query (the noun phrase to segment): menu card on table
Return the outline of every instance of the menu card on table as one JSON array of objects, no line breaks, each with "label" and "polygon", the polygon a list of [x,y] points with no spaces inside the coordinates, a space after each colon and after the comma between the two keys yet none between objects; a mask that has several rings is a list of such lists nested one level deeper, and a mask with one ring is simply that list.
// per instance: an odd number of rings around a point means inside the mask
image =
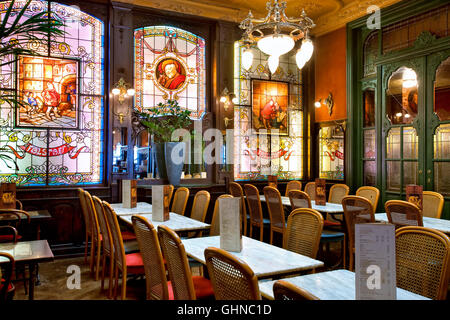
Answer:
[{"label": "menu card on table", "polygon": [[227,251],[237,252],[241,252],[242,248],[241,215],[241,198],[237,197],[232,198],[223,198],[219,199],[219,206],[220,228],[220,248]]},{"label": "menu card on table", "polygon": [[316,179],[315,182],[315,204],[323,206],[326,205],[326,186],[325,179]]},{"label": "menu card on table", "polygon": [[423,186],[415,185],[407,185],[406,188],[406,201],[410,202],[416,205],[422,210],[423,208]]},{"label": "menu card on table", "polygon": [[0,208],[3,209],[15,209],[16,207],[16,184],[14,183],[1,183],[0,186]]},{"label": "menu card on table", "polygon": [[371,223],[355,224],[355,276],[356,300],[396,300],[396,272],[395,249],[395,226],[391,224]]},{"label": "menu card on table", "polygon": [[135,208],[137,205],[137,181],[135,180],[123,180],[122,183],[122,199],[123,207],[126,208]]},{"label": "menu card on table", "polygon": [[169,220],[170,216],[169,207],[170,197],[169,199],[170,193],[170,187],[167,185],[156,185],[152,187],[152,220],[154,221],[161,222]]}]

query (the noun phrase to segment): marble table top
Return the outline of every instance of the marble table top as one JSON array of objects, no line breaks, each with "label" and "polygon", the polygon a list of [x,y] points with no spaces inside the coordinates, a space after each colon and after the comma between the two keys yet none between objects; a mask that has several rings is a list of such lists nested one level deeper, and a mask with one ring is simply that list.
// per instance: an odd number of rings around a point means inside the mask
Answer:
[{"label": "marble table top", "polygon": [[148,203],[144,202],[138,202],[136,207],[134,208],[124,208],[122,203],[116,203],[110,204],[113,209],[118,216],[125,215],[141,214],[145,214],[152,213],[152,205]]},{"label": "marble table top", "polygon": [[[450,220],[433,218],[429,217],[423,217],[423,225],[424,227],[434,229],[442,232],[448,234],[450,234]],[[386,213],[376,213],[375,216],[375,220],[377,221],[384,222],[388,222],[388,218]]]},{"label": "marble table top", "polygon": [[[325,206],[316,205],[314,200],[311,200],[311,205],[312,209],[314,209],[320,212],[327,213],[342,213],[344,212],[343,207],[341,204],[327,202]],[[285,206],[291,206],[290,202],[289,197],[282,196],[281,198],[282,200],[282,204]],[[260,199],[262,202],[266,202],[265,196],[264,195],[260,195]]]},{"label": "marble table top", "polygon": [[[344,269],[336,270],[288,278],[284,278],[284,280],[304,289],[322,300],[355,300],[355,273]],[[273,292],[273,285],[275,280],[271,281],[259,281],[259,288],[262,296],[268,299],[274,299]],[[397,288],[397,300],[429,300],[429,299],[420,295],[407,291],[403,289]]]},{"label": "marble table top", "polygon": [[[300,273],[301,271],[308,270],[323,266],[323,262],[274,246],[267,243],[256,240],[243,236],[242,239],[242,252],[229,252],[249,265],[259,279],[287,274]],[[209,237],[194,238],[182,240],[187,254],[191,257],[200,262],[205,264],[204,250],[209,247],[213,247],[220,248],[220,236],[213,236]]]}]

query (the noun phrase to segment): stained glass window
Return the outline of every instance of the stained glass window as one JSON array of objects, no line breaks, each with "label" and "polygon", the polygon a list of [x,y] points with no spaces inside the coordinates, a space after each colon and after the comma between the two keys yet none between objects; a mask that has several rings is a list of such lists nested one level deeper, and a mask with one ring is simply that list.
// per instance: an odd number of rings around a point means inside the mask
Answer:
[{"label": "stained glass window", "polygon": [[338,180],[344,180],[344,132],[342,126],[338,125],[333,126],[323,127],[319,130],[319,177],[323,179]]},{"label": "stained glass window", "polygon": [[[251,48],[254,57],[253,64],[249,70],[245,70],[241,65],[243,51],[246,47],[239,40],[235,43],[234,82],[234,91],[239,100],[234,113],[234,176],[235,180],[266,180],[268,175],[277,175],[279,179],[301,179],[303,175],[303,135],[302,86],[301,72],[297,67],[294,56],[285,55],[280,57],[279,67],[275,74],[271,75],[267,64],[268,56],[263,53],[255,47]],[[271,116],[266,115],[270,110]]]},{"label": "stained glass window", "polygon": [[[97,184],[103,182],[103,129],[104,103],[103,99],[104,63],[103,45],[104,37],[104,26],[101,20],[81,11],[76,7],[45,1],[33,1],[21,21],[39,12],[48,11],[56,18],[64,22],[65,36],[50,37],[45,45],[32,41],[24,45],[35,50],[38,55],[32,56],[26,55],[18,56],[17,63],[4,65],[0,71],[0,90],[12,92],[17,92],[17,96],[28,103],[27,107],[13,106],[2,101],[0,105],[0,182],[14,182],[22,186],[71,185]],[[0,2],[0,12],[2,20],[11,2]],[[17,0],[14,11],[20,11],[25,2]]]},{"label": "stained glass window", "polygon": [[161,102],[171,99],[177,100],[180,106],[191,111],[191,118],[198,119],[204,115],[206,108],[206,82],[205,59],[205,39],[181,29],[165,26],[152,26],[136,29],[134,34],[135,66],[135,108],[141,111],[156,106]]}]

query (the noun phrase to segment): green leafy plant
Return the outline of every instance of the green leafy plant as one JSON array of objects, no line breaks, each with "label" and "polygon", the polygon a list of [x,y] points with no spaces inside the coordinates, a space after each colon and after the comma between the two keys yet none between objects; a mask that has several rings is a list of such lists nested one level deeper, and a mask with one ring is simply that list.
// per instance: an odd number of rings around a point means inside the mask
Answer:
[{"label": "green leafy plant", "polygon": [[179,106],[178,101],[169,99],[164,103],[160,103],[156,106],[148,109],[142,112],[136,111],[139,121],[147,130],[154,137],[154,141],[160,143],[172,141],[172,133],[176,130],[182,128],[188,128],[191,123],[190,114],[191,116],[191,111],[183,109]]}]

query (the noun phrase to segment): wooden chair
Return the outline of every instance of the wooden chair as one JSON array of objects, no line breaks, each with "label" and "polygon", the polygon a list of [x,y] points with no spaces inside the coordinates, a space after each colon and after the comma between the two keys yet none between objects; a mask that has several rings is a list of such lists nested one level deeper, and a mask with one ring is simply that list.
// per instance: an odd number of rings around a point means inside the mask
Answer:
[{"label": "wooden chair", "polygon": [[440,193],[431,191],[423,191],[423,208],[422,212],[423,216],[428,217],[440,219],[443,210],[444,202],[444,198]]},{"label": "wooden chair", "polygon": [[249,232],[249,237],[252,238],[253,236],[253,228],[255,227],[259,229],[259,241],[263,241],[264,218],[263,217],[262,209],[259,191],[254,185],[250,184],[244,184],[244,190],[249,210],[249,217],[250,215],[249,223],[250,227]]},{"label": "wooden chair", "polygon": [[172,201],[172,197],[174,192],[174,186],[170,184],[168,185],[169,189],[169,205],[170,205]]},{"label": "wooden chair", "polygon": [[85,227],[85,253],[84,255],[85,259],[85,263],[87,263],[88,249],[90,239],[92,243],[92,231],[91,220],[88,212],[87,211],[86,201],[84,195],[84,190],[80,188],[77,189],[79,199]]},{"label": "wooden chair", "polygon": [[294,210],[298,208],[311,208],[311,200],[309,196],[306,192],[297,190],[291,190],[289,194],[290,203],[291,205],[291,209]]},{"label": "wooden chair", "polygon": [[360,196],[365,198],[369,200],[372,203],[374,210],[375,213],[376,211],[380,195],[380,192],[378,188],[371,186],[363,186],[359,188],[358,188],[355,194],[356,196]]},{"label": "wooden chair", "polygon": [[234,182],[230,182],[229,185],[229,191],[232,196],[241,198],[241,211],[242,227],[242,231],[243,235],[247,235],[247,211],[245,198],[243,189],[239,183]]},{"label": "wooden chair", "polygon": [[170,281],[173,291],[174,300],[185,300],[208,299],[212,298],[214,295],[213,288],[210,280],[200,276],[192,276],[189,266],[188,259],[182,242],[178,235],[172,230],[166,226],[160,225],[158,228],[158,236],[160,244],[166,263]]},{"label": "wooden chair", "polygon": [[309,196],[311,200],[315,200],[315,182],[308,182],[305,186],[304,192],[306,192]]},{"label": "wooden chair", "polygon": [[400,228],[396,230],[396,271],[397,287],[407,290],[432,299],[441,300],[446,300],[449,282],[450,272],[450,240],[448,236],[438,230],[423,227],[410,226]]},{"label": "wooden chair", "polygon": [[0,217],[1,215],[0,221],[4,221],[8,223],[8,227],[9,226],[13,227],[15,231],[16,229],[16,234],[4,234],[0,235],[0,242],[13,242],[22,239],[22,237],[17,231],[21,224],[23,214],[26,218],[26,222],[29,224],[31,222],[31,218],[29,213],[23,210],[17,209],[0,209]]},{"label": "wooden chair", "polygon": [[[13,272],[15,265],[15,261],[13,257],[9,254],[5,252],[0,252],[0,258],[9,260],[6,262],[2,262],[0,272],[0,303],[3,302],[12,300],[15,292],[15,288],[12,282]],[[16,233],[17,235],[17,230]]]},{"label": "wooden chair", "polygon": [[[190,217],[198,221],[205,222],[206,217],[209,206],[210,200],[210,194],[207,190],[202,190],[196,193],[194,198]],[[202,232],[196,233],[198,232],[189,232],[187,237],[193,237],[197,234],[199,235],[197,236],[202,236]]]},{"label": "wooden chair", "polygon": [[311,258],[315,259],[318,251],[323,227],[323,217],[318,211],[308,208],[297,208],[291,212],[287,220],[287,224],[286,231],[283,243],[283,248]]},{"label": "wooden chair", "polygon": [[228,194],[225,194],[218,197],[215,202],[214,209],[210,226],[209,236],[216,236],[220,235],[220,222],[219,203],[219,199],[226,198],[233,198],[233,196]]},{"label": "wooden chair", "polygon": [[99,280],[99,273],[101,253],[101,246],[102,238],[98,219],[98,215],[94,207],[93,199],[89,192],[84,191],[84,198],[87,211],[91,221],[91,239],[90,262],[90,269],[93,274],[95,271],[95,280]]},{"label": "wooden chair", "polygon": [[157,231],[152,224],[147,221],[147,219],[141,216],[136,215],[131,218],[144,264],[146,284],[146,294],[147,300],[173,300],[173,291],[169,290],[164,261],[158,237]]},{"label": "wooden chair", "polygon": [[277,300],[320,300],[316,296],[305,290],[287,281],[283,280],[278,280],[274,283],[273,287],[274,299]]},{"label": "wooden chair", "polygon": [[289,197],[289,192],[293,190],[296,190],[301,191],[302,189],[302,182],[297,180],[291,180],[293,181],[289,181],[286,186],[285,196],[288,197]]},{"label": "wooden chair", "polygon": [[145,275],[143,260],[141,254],[138,252],[126,254],[122,236],[116,214],[109,204],[105,200],[102,203],[107,220],[113,242],[114,270],[114,278],[115,282],[114,287],[114,299],[117,299],[117,293],[119,277],[119,271],[122,277],[121,290],[121,299],[125,300],[126,296],[127,274],[141,275]]},{"label": "wooden chair", "polygon": [[[331,203],[336,203],[341,204],[344,197],[348,195],[350,190],[348,186],[344,184],[335,184],[330,188],[328,202]],[[331,227],[338,228],[339,230],[341,225],[340,222],[329,215],[327,215],[325,221],[324,220],[324,225],[326,228]],[[334,216],[338,219],[342,219],[342,215],[338,214],[340,215],[336,215]]]},{"label": "wooden chair", "polygon": [[353,270],[355,246],[355,224],[364,223],[375,223],[375,218],[372,203],[367,199],[363,197],[357,196],[347,196],[342,200],[342,204],[344,211],[344,213],[348,245],[347,247],[350,259],[349,264],[349,269]]},{"label": "wooden chair", "polygon": [[386,213],[389,223],[394,224],[396,228],[404,226],[423,226],[423,222],[422,213],[419,207],[414,204],[413,203],[401,200],[390,200],[385,203],[385,207]]},{"label": "wooden chair", "polygon": [[270,222],[270,244],[273,244],[273,236],[275,232],[281,234],[283,240],[285,233],[286,227],[284,211],[284,207],[282,203],[281,196],[280,192],[274,187],[267,186],[263,188],[265,196],[269,214]]},{"label": "wooden chair", "polygon": [[171,212],[178,213],[176,214],[184,215],[190,192],[188,188],[184,187],[179,187],[175,192],[173,201],[171,209]]},{"label": "wooden chair", "polygon": [[210,247],[205,249],[204,253],[207,267],[214,290],[216,300],[261,300],[261,296],[259,290],[258,280],[251,268],[246,263],[224,250],[217,248]]}]

